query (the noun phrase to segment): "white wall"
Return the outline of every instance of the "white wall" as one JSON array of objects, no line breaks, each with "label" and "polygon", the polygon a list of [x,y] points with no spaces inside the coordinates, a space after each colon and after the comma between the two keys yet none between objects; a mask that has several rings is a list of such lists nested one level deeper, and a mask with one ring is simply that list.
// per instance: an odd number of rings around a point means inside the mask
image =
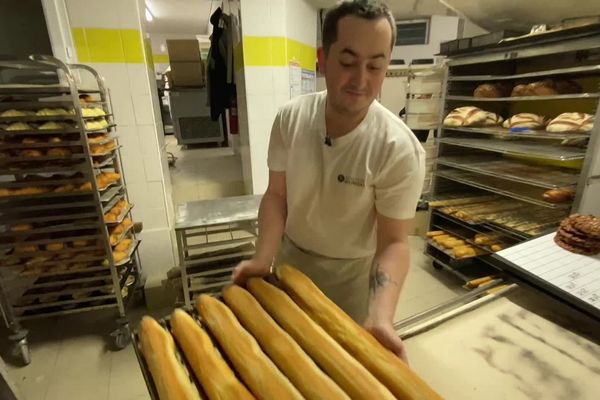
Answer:
[{"label": "white wall", "polygon": [[395,46],[392,53],[392,59],[404,59],[407,65],[414,59],[429,58],[433,58],[439,51],[439,47],[441,42],[452,40],[458,38],[459,28],[459,17],[432,15],[430,23],[429,40],[427,45]]}]

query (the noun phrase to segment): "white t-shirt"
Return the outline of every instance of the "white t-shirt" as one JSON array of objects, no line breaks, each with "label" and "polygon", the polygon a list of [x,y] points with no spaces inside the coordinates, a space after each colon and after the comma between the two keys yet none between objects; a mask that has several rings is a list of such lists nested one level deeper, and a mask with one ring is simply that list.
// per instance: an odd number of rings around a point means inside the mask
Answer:
[{"label": "white t-shirt", "polygon": [[376,212],[387,217],[399,219],[410,219],[414,217],[417,203],[421,193],[425,172],[425,152],[409,128],[396,116],[376,101],[372,103],[365,118],[354,130],[339,138],[331,140],[331,147],[325,144],[326,133],[325,112],[327,91],[297,97],[281,108],[275,119],[271,134],[268,156],[268,166],[271,171],[286,171],[287,193],[287,217],[285,233],[300,248],[328,257],[346,259],[372,256],[376,249]]}]

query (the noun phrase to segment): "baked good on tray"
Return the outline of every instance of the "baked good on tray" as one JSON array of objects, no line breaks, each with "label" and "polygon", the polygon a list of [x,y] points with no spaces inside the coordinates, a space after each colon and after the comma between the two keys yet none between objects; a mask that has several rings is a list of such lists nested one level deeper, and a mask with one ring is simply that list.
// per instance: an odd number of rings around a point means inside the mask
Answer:
[{"label": "baked good on tray", "polygon": [[542,129],[546,126],[546,122],[545,117],[536,114],[528,113],[519,113],[505,120],[502,127],[509,129],[514,128],[525,128],[534,130],[538,130]]},{"label": "baked good on tray", "polygon": [[594,115],[583,113],[563,113],[550,121],[546,129],[549,132],[563,133],[572,132],[589,132],[592,130],[594,123]]},{"label": "baked good on tray", "polygon": [[254,337],[244,329],[230,309],[220,301],[206,294],[202,294],[197,299],[196,306],[203,322],[211,332],[244,382],[256,397],[260,399],[278,399],[282,400],[293,399],[304,399],[298,391],[261,349]]},{"label": "baked good on tray", "polygon": [[586,215],[574,214],[560,222],[560,228],[554,238],[555,243],[564,249],[571,252],[584,255],[593,255],[600,254],[600,219],[592,215]]},{"label": "baked good on tray", "polygon": [[481,84],[477,86],[473,93],[474,97],[479,98],[498,98],[507,96],[511,93],[511,88],[505,83],[501,83],[487,83]]},{"label": "baked good on tray", "polygon": [[457,127],[463,126],[468,127],[495,126],[498,125],[502,122],[502,117],[494,113],[483,110],[477,107],[469,106],[464,107],[460,107],[450,112],[445,118],[443,122],[444,126]]},{"label": "baked good on tray", "polygon": [[560,188],[556,189],[551,189],[543,193],[543,199],[548,202],[553,203],[565,203],[573,200],[575,196],[575,192],[574,189],[566,188]]},{"label": "baked good on tray", "polygon": [[202,387],[207,396],[212,399],[229,399],[250,400],[255,398],[238,379],[229,366],[218,352],[209,336],[188,313],[177,308],[172,314],[170,321],[172,332]]},{"label": "baked good on tray", "polygon": [[200,400],[201,398],[196,387],[191,381],[183,365],[177,358],[175,344],[171,335],[151,317],[146,316],[141,320],[139,334],[142,352],[146,361],[159,395],[160,399]]},{"label": "baked good on tray", "polygon": [[519,84],[514,87],[511,93],[511,97],[534,96],[550,96],[566,94],[582,93],[582,88],[577,82],[570,80],[564,80],[546,79],[541,81],[532,82],[528,84]]},{"label": "baked good on tray", "polygon": [[363,365],[399,399],[442,399],[439,395],[431,388],[398,357],[387,349],[362,327],[354,321],[323,294],[311,280],[299,271],[290,266],[285,265],[277,268],[276,273],[284,289],[302,309]]},{"label": "baked good on tray", "polygon": [[284,331],[249,292],[237,285],[231,285],[223,289],[223,299],[244,326],[256,339],[267,354],[298,390],[308,399],[350,399],[331,378],[326,375],[304,351],[290,335]]}]

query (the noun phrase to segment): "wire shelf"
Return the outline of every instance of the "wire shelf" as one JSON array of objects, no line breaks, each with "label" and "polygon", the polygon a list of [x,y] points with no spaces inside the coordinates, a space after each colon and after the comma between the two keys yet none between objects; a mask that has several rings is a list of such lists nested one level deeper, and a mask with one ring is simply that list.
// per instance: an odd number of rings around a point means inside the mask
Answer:
[{"label": "wire shelf", "polygon": [[583,132],[565,133],[557,133],[535,130],[531,130],[520,132],[513,132],[508,129],[500,127],[444,127],[444,131],[451,131],[482,134],[497,136],[519,138],[543,139],[554,140],[569,140],[590,139],[590,133]]},{"label": "wire shelf", "polygon": [[447,81],[487,81],[510,80],[533,78],[550,76],[565,75],[588,75],[600,73],[600,65],[591,65],[587,66],[553,69],[527,73],[508,75],[463,75],[449,76]]},{"label": "wire shelf", "polygon": [[585,99],[595,99],[600,98],[600,93],[579,93],[577,94],[567,94],[547,96],[529,96],[509,97],[487,98],[483,98],[471,96],[451,95],[446,96],[446,100],[450,101],[473,102],[508,102],[531,101],[541,101],[562,100]]}]

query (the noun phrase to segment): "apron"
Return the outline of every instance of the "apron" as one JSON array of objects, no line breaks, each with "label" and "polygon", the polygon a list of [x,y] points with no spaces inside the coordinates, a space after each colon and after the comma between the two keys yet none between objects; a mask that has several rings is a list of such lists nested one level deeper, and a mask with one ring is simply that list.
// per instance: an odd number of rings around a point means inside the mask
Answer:
[{"label": "apron", "polygon": [[353,259],[338,259],[330,258],[299,248],[285,235],[275,260],[275,269],[279,265],[286,263],[300,270],[312,280],[324,294],[349,315],[353,320],[362,325],[368,314],[370,291],[370,280],[373,257]]}]

